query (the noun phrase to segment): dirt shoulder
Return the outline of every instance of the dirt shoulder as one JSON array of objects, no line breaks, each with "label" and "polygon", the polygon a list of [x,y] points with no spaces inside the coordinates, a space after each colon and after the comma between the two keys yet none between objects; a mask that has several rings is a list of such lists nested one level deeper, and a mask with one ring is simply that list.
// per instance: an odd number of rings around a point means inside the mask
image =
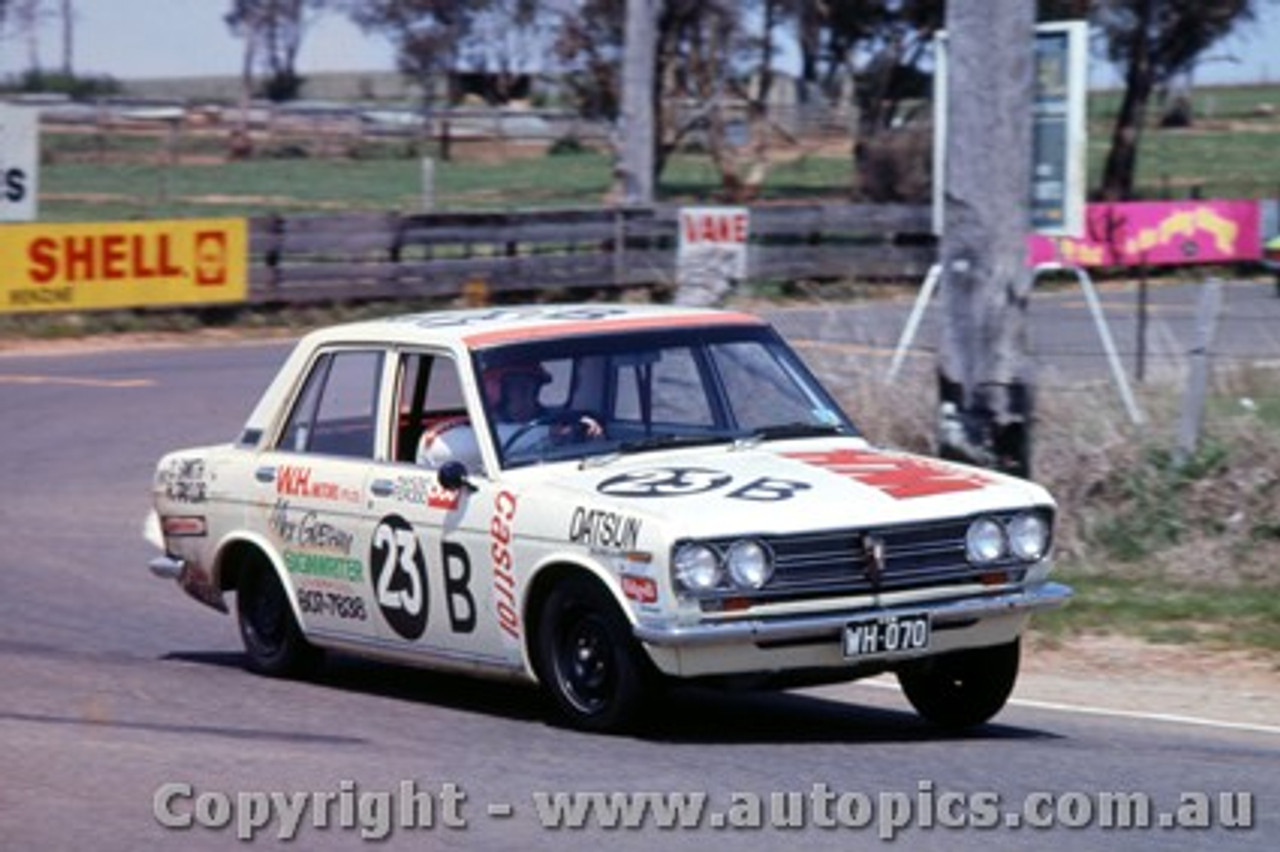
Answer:
[{"label": "dirt shoulder", "polygon": [[1183,716],[1209,720],[1280,727],[1280,660],[1257,653],[1182,645],[1158,645],[1119,635],[1094,635],[1070,637],[1050,643],[1034,637],[1024,648],[1022,670],[1014,698],[1027,700],[1066,703],[1114,710]]}]

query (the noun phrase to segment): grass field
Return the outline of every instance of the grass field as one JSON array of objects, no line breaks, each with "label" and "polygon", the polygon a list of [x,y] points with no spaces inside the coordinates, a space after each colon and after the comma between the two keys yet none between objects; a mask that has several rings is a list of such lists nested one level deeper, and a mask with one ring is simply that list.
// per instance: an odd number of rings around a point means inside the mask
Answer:
[{"label": "grass field", "polygon": [[[400,158],[321,161],[310,159],[274,159],[170,165],[147,162],[56,162],[41,169],[41,218],[50,222],[222,215],[253,216],[275,213],[318,213],[357,210],[388,210],[408,213],[421,210],[421,165],[419,159]],[[435,164],[435,203],[438,210],[476,210],[599,206],[610,189],[612,162],[605,154],[589,153],[514,159],[503,163],[456,161]],[[773,170],[764,198],[840,198],[852,177],[851,161],[811,155],[780,164]],[[677,156],[665,172],[658,191],[666,199],[708,200],[718,189],[718,176],[707,157]]]},{"label": "grass field", "polygon": [[[222,137],[192,134],[180,143],[181,164],[164,165],[163,138],[134,135],[51,134],[45,136],[41,188],[41,217],[51,221],[101,220],[176,216],[292,214],[356,209],[413,212],[421,209],[421,160],[407,143],[367,143],[341,159],[269,158],[227,162]],[[1280,198],[1280,88],[1237,87],[1207,90],[1196,95],[1198,123],[1187,129],[1146,128],[1140,149],[1138,191],[1143,198]],[[611,186],[612,162],[606,154],[590,151],[556,156],[524,154],[500,161],[468,158],[464,144],[457,158],[436,163],[435,207],[443,211],[595,206],[603,203]],[[820,149],[782,145],[764,187],[764,199],[844,199],[853,180],[852,161],[841,145],[828,143]],[[707,155],[681,154],[674,156],[659,181],[658,196],[666,201],[705,202],[717,198],[719,177]],[[1104,92],[1091,102],[1089,157],[1090,185],[1097,185],[1108,148],[1116,95]]]}]

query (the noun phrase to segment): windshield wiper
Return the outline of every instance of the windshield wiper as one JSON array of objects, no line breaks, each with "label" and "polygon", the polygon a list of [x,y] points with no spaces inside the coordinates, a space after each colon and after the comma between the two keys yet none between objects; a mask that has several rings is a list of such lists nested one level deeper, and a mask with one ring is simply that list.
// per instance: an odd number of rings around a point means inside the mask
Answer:
[{"label": "windshield wiper", "polygon": [[755,444],[763,441],[807,437],[841,435],[846,434],[845,428],[837,424],[820,424],[801,422],[793,422],[784,424],[777,424],[759,428],[741,441],[745,444]]},{"label": "windshield wiper", "polygon": [[661,434],[623,442],[617,448],[617,452],[624,454],[660,449],[699,446],[729,442],[733,440],[732,436],[717,434]]}]

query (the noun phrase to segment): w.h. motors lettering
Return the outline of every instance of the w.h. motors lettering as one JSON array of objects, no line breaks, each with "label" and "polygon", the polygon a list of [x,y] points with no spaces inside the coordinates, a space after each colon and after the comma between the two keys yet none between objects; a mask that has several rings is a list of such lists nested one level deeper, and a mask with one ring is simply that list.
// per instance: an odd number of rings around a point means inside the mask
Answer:
[{"label": "w.h. motors lettering", "polygon": [[[27,249],[27,277],[34,284],[45,284],[55,282],[78,283],[86,282],[183,278],[189,273],[176,260],[178,253],[175,249],[173,235],[161,232],[148,233],[111,233],[36,237],[29,242]],[[207,267],[202,259],[197,283],[205,286],[225,283],[224,266],[215,261]],[[206,244],[221,243],[221,235],[213,233],[195,235],[197,259],[208,253]]]}]

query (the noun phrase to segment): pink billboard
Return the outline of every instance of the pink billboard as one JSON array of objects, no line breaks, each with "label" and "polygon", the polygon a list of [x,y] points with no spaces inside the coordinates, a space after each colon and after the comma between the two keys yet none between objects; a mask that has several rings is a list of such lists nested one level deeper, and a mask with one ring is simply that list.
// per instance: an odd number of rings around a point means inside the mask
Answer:
[{"label": "pink billboard", "polygon": [[1029,261],[1033,264],[1056,262],[1080,267],[1159,265],[1179,265],[1257,260],[1261,257],[1259,203],[1251,200],[1215,201],[1133,202],[1088,205],[1086,211],[1086,230],[1083,238],[1052,237],[1035,234],[1029,238]]}]

